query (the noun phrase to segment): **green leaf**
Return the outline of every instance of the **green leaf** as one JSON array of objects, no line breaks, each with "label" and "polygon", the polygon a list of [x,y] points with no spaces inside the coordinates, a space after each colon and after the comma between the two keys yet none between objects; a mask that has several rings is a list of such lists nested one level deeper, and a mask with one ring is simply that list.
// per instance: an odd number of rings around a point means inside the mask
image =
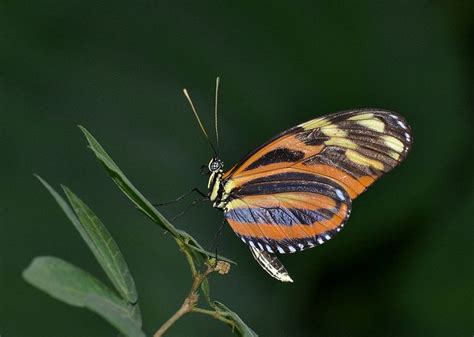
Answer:
[{"label": "green leaf", "polygon": [[123,311],[123,308],[116,306],[115,303],[111,302],[107,299],[93,294],[91,294],[86,297],[85,302],[85,306],[94,312],[99,314],[126,336],[135,337],[145,337],[145,335],[140,328],[133,319],[129,316],[127,312]]},{"label": "green leaf", "polygon": [[249,327],[248,327],[238,315],[223,304],[219,302],[215,301],[214,303],[214,307],[218,312],[227,317],[227,318],[232,320],[240,336],[245,337],[258,337],[258,335]]},{"label": "green leaf", "polygon": [[23,276],[26,281],[53,297],[71,305],[79,307],[86,307],[103,317],[121,332],[130,337],[144,337],[145,335],[141,330],[139,324],[134,320],[133,315],[126,302],[115,295],[113,291],[108,288],[96,278],[83,270],[59,258],[45,256],[35,258],[29,266],[23,271]]},{"label": "green leaf", "polygon": [[50,295],[71,305],[82,307],[85,305],[85,297],[90,293],[94,293],[108,297],[116,297],[116,295],[98,280],[86,272],[63,260],[55,257],[44,256],[35,258],[27,269],[23,272],[23,276],[28,282],[44,291]]},{"label": "green leaf", "polygon": [[[74,212],[62,197],[44,180],[40,176],[35,175],[39,180],[51,194],[57,202],[78,231],[95,256],[97,260],[104,270],[118,291],[134,308],[136,321],[141,324],[140,312],[137,301],[137,294],[134,282],[123,257],[117,245],[105,227],[90,209],[66,187],[63,187],[76,212],[76,214]],[[80,221],[76,215],[77,213],[81,219]]]},{"label": "green leaf", "polygon": [[[135,187],[128,179],[99,143],[83,126],[78,126],[85,136],[89,144],[89,148],[93,151],[96,156],[106,169],[111,178],[124,194],[134,203],[136,207],[152,220],[174,236],[178,240],[185,243],[190,248],[198,252],[206,258],[213,258],[216,254],[204,250],[191,235],[181,230],[176,229]],[[222,256],[218,256],[219,259],[235,264],[236,263]]]},{"label": "green leaf", "polygon": [[83,127],[78,126],[85,135],[91,149],[99,160],[105,167],[113,180],[122,191],[136,206],[140,210],[152,220],[174,236],[179,238],[179,233],[175,227],[159,212],[153,206],[134,186],[128,179],[94,137]]},{"label": "green leaf", "polygon": [[213,307],[213,304],[210,297],[210,288],[208,278],[206,277],[201,284],[201,288],[202,292],[203,293],[206,300],[209,305],[209,306]]},{"label": "green leaf", "polygon": [[117,290],[129,303],[137,303],[137,293],[134,281],[129,270],[125,260],[118,246],[106,228],[101,221],[85,203],[79,198],[66,186],[62,187],[79,220],[79,226],[77,226],[77,222],[73,222],[76,228]]}]

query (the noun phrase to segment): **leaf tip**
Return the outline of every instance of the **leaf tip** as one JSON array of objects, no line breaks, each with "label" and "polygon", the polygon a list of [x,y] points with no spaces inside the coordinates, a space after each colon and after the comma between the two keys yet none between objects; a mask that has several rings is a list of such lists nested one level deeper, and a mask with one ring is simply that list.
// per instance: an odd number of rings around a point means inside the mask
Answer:
[{"label": "leaf tip", "polygon": [[51,187],[42,177],[35,173],[33,173],[33,176],[38,179],[38,180],[43,186],[49,190],[50,188],[51,190]]},{"label": "leaf tip", "polygon": [[64,184],[60,184],[61,189],[62,188],[65,193],[66,193],[71,190],[65,185]]},{"label": "leaf tip", "polygon": [[83,126],[79,124],[77,126],[83,134],[87,137],[91,136],[90,135],[90,132]]},{"label": "leaf tip", "polygon": [[34,276],[35,270],[39,269],[38,268],[38,265],[41,264],[45,257],[41,256],[35,256],[30,262],[26,268],[22,271],[21,275],[24,280],[28,283],[35,286],[34,281]]},{"label": "leaf tip", "polygon": [[32,260],[28,265],[22,272],[21,275],[24,280],[29,283],[29,277],[32,265],[34,260]]}]

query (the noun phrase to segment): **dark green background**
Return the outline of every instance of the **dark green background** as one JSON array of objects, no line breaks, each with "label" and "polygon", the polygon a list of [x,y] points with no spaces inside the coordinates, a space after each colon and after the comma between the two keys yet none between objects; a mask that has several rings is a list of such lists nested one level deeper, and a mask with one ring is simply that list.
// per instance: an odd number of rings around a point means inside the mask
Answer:
[{"label": "dark green background", "polygon": [[[3,1],[0,5],[0,140],[1,144],[0,261],[0,336],[116,336],[113,328],[92,313],[62,304],[23,282],[21,272],[35,255],[60,256],[106,280],[84,243],[49,195],[31,175],[36,171],[55,186],[64,182],[97,212],[119,243],[137,282],[146,333],[151,334],[180,304],[191,283],[187,266],[172,240],[134,209],[115,187],[88,149],[76,125],[83,124],[95,135],[139,189],[156,202],[170,199],[194,186],[205,188],[206,180],[199,173],[200,164],[207,163],[211,153],[199,131],[180,89],[187,86],[207,125],[212,123],[214,76],[221,75],[221,154],[228,167],[269,137],[296,124],[330,112],[359,107],[377,107],[398,111],[411,123],[415,142],[407,160],[354,202],[351,219],[342,234],[321,247],[282,258],[296,283],[283,285],[267,276],[254,262],[248,250],[226,226],[219,252],[240,262],[228,276],[211,279],[212,296],[228,305],[262,336],[472,336],[474,329],[473,213],[474,203],[473,156],[474,9],[472,2],[414,1],[295,2],[285,1],[50,1]],[[209,247],[223,215],[206,204],[194,209],[175,223]],[[220,322],[190,314],[169,331],[169,336],[231,336],[231,331]],[[185,207],[186,203],[163,210],[169,217]]]}]

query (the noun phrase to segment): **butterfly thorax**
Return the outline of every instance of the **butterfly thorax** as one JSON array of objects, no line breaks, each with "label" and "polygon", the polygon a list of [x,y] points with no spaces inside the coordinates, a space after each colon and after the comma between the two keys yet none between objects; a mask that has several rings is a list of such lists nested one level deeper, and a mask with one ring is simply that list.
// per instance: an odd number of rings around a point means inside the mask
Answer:
[{"label": "butterfly thorax", "polygon": [[224,174],[223,167],[223,162],[218,158],[212,158],[208,165],[210,176],[208,182],[208,192],[209,200],[213,203],[213,207],[225,210],[228,200],[229,195],[225,188],[225,183],[222,178]]}]

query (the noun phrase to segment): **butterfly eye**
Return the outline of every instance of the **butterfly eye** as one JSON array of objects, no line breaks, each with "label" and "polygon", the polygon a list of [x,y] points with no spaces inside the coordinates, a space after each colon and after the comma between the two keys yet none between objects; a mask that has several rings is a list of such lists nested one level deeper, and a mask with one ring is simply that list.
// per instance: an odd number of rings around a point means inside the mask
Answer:
[{"label": "butterfly eye", "polygon": [[219,170],[223,168],[223,162],[219,159],[213,159],[209,164],[209,171],[214,172]]}]

